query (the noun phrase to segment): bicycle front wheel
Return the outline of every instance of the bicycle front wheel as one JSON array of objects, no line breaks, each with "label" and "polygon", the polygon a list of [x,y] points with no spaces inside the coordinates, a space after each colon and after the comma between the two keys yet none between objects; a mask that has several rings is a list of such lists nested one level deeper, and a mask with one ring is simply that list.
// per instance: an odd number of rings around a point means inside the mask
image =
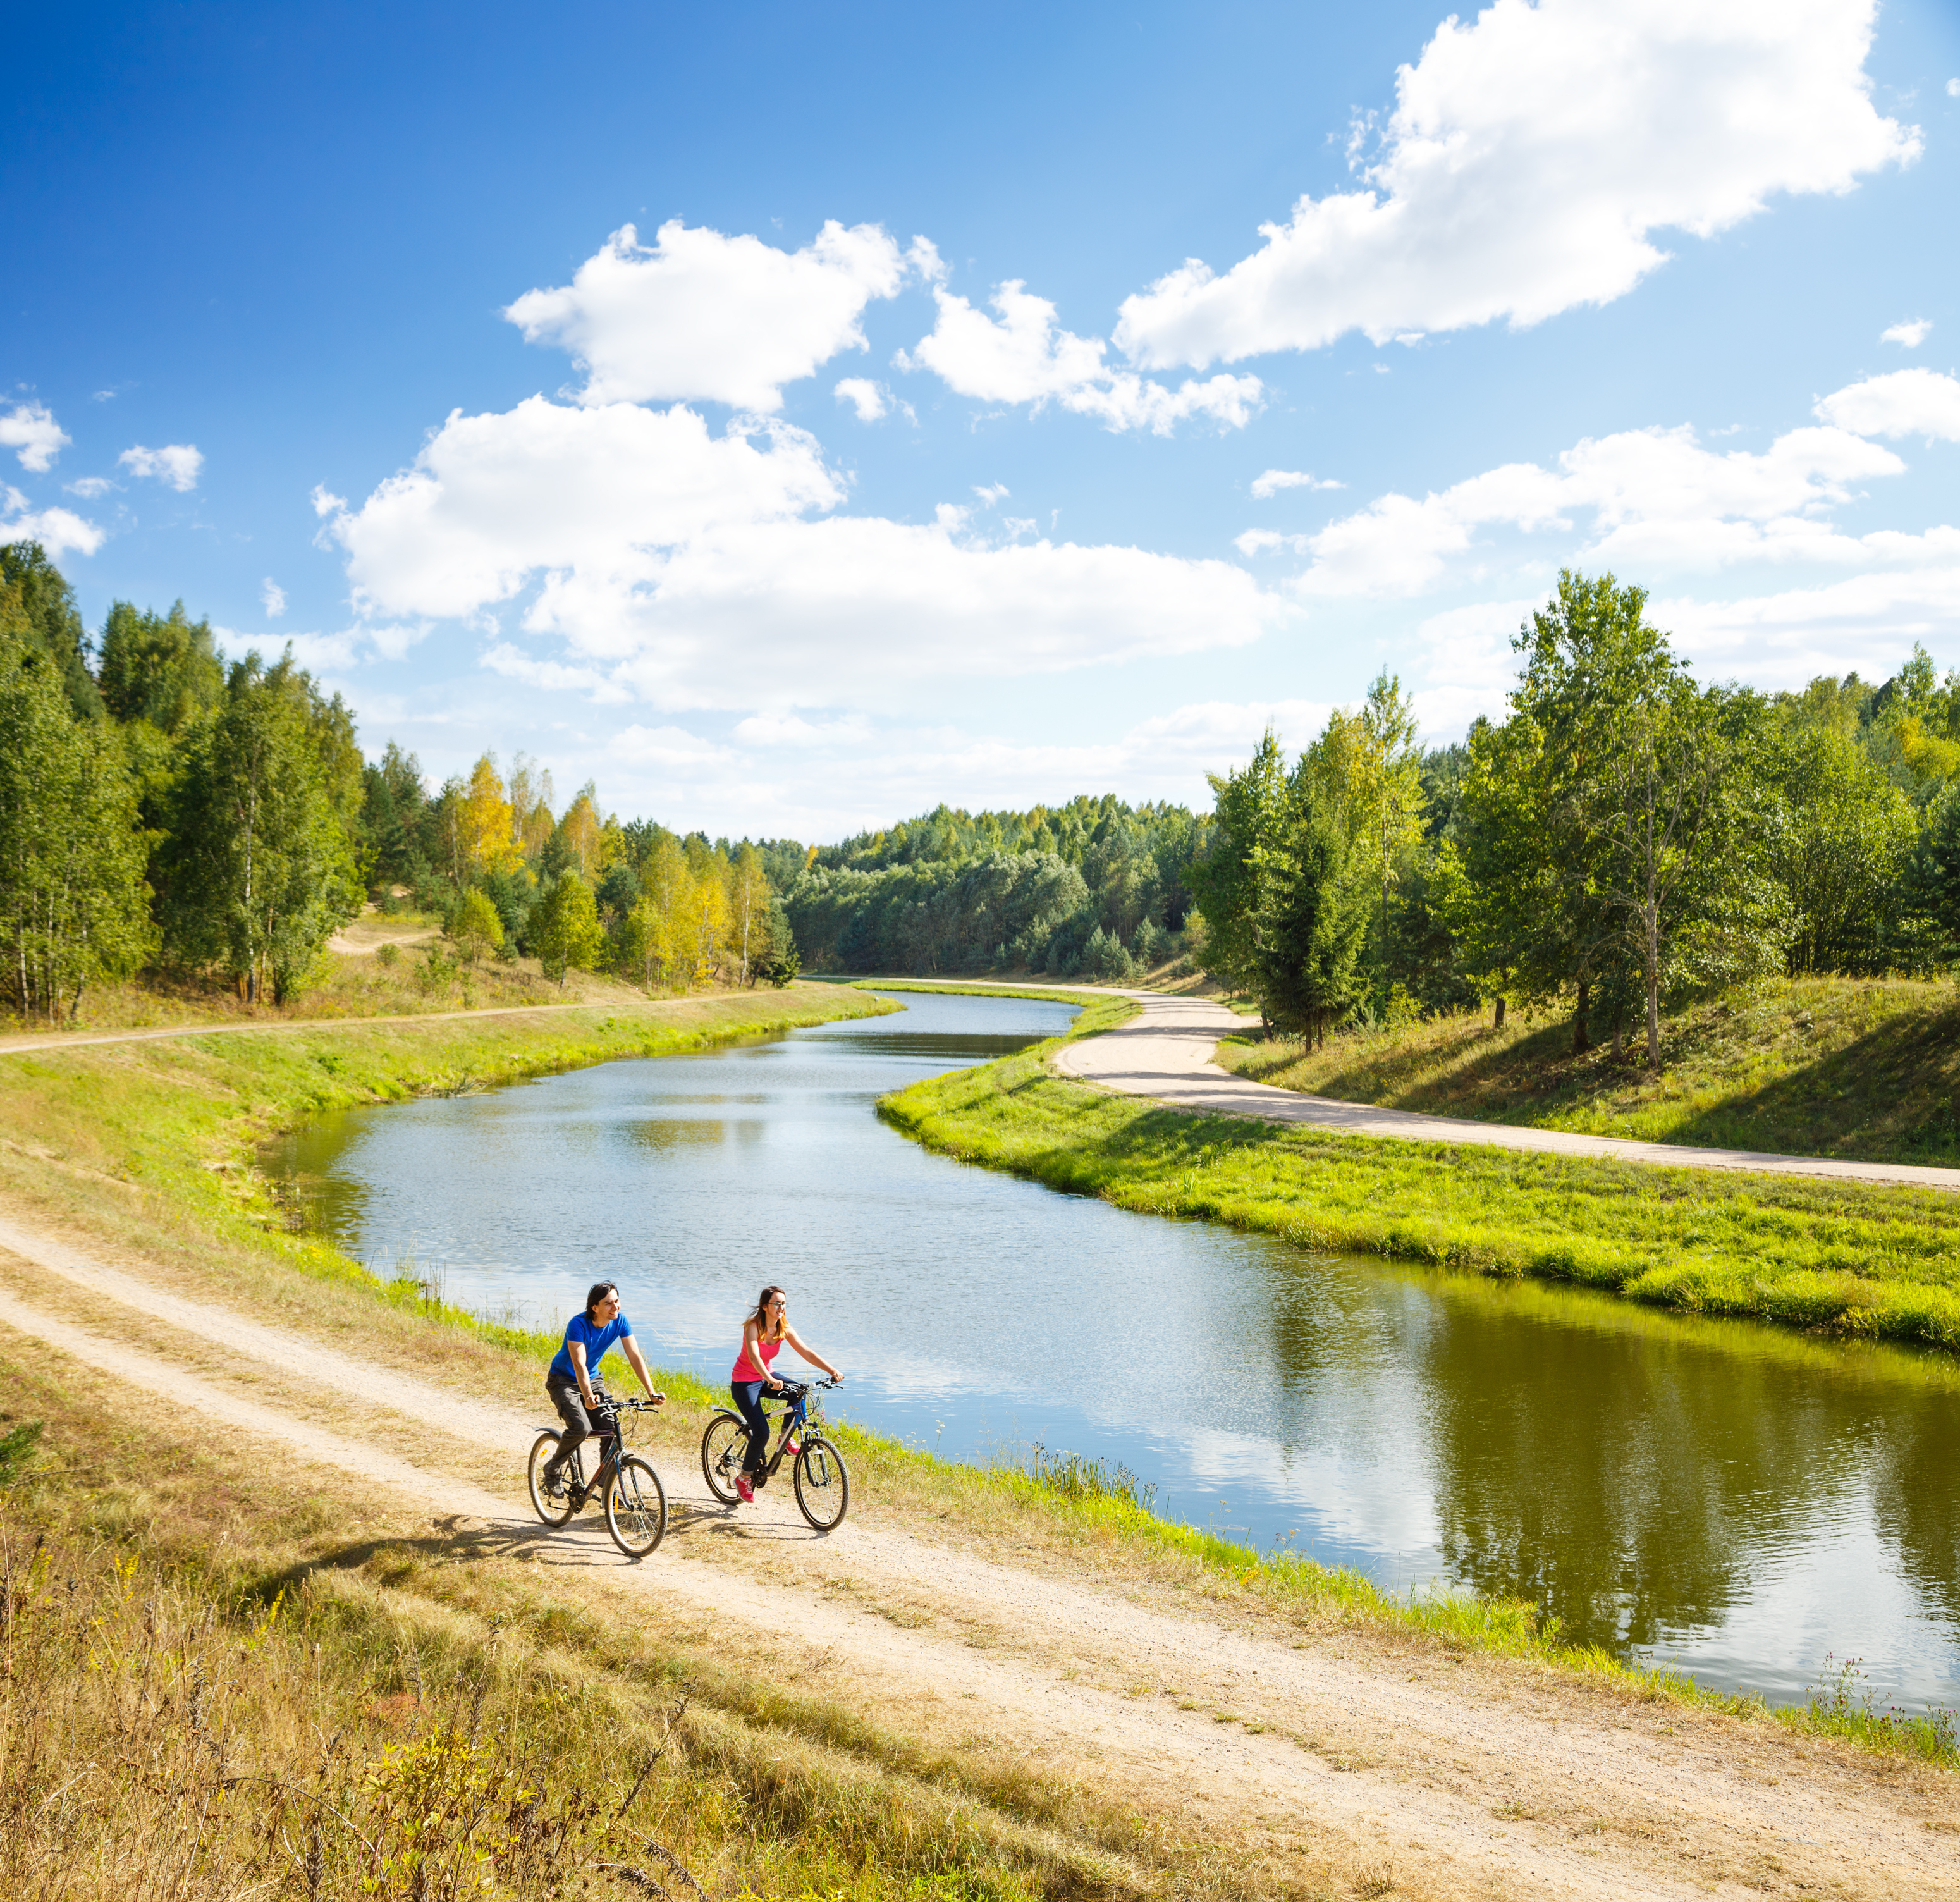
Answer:
[{"label": "bicycle front wheel", "polygon": [[627,1455],[606,1490],[605,1512],[606,1526],[614,1541],[627,1557],[638,1560],[650,1554],[659,1545],[667,1528],[667,1509],[663,1485],[649,1462],[636,1455]]},{"label": "bicycle front wheel", "polygon": [[842,1522],[848,1508],[850,1484],[848,1470],[838,1450],[826,1439],[807,1437],[797,1455],[793,1471],[794,1488],[799,1507],[811,1526],[819,1531],[829,1531]]},{"label": "bicycle front wheel", "polygon": [[571,1516],[579,1484],[574,1461],[567,1461],[568,1470],[562,1477],[563,1492],[555,1496],[546,1490],[544,1467],[558,1453],[561,1436],[556,1431],[542,1431],[535,1440],[528,1461],[527,1476],[530,1500],[540,1520],[552,1526],[563,1525]]},{"label": "bicycle front wheel", "polygon": [[747,1432],[745,1423],[733,1412],[721,1411],[711,1418],[701,1441],[701,1463],[704,1477],[711,1494],[723,1504],[733,1505],[738,1499],[735,1483],[743,1471],[746,1453]]}]

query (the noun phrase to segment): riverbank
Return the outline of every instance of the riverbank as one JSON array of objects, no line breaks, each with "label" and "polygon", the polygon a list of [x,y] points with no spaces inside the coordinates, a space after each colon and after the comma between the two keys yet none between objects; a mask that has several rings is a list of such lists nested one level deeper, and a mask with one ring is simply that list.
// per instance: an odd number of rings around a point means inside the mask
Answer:
[{"label": "riverbank", "polygon": [[[88,1842],[98,1893],[129,1893],[127,1855],[170,1853],[168,1806],[112,1767],[157,1745],[212,1821],[211,1853],[237,1853],[231,1880],[301,1889],[321,1791],[379,1807],[342,1810],[395,1860],[377,1894],[407,1894],[415,1876],[383,1799],[411,1788],[542,1792],[542,1853],[632,1799],[622,1834],[679,1853],[711,1892],[883,1898],[1297,1895],[1376,1882],[1440,1897],[1488,1892],[1496,1811],[1508,1894],[1620,1894],[1629,1866],[1656,1881],[1759,1878],[1771,1859],[1857,1895],[1924,1885],[1922,1830],[1960,1821],[1939,1730],[1830,1708],[1783,1717],[1564,1651],[1529,1607],[1465,1598],[1402,1604],[1350,1575],[1278,1562],[1153,1519],[1095,1468],[990,1473],[845,1430],[858,1486],[846,1527],[816,1541],[781,1497],[746,1516],[713,1507],[694,1471],[708,1390],[673,1379],[671,1414],[644,1436],[676,1508],[667,1546],[642,1568],[623,1566],[590,1526],[546,1535],[527,1515],[518,1462],[539,1415],[542,1341],[445,1309],[408,1280],[387,1287],[285,1220],[246,1162],[272,1127],[337,1103],[489,1083],[645,1049],[660,1038],[752,1035],[719,1000],[703,1020],[502,1019],[104,1046],[0,1060],[0,1356],[7,1420],[47,1423],[5,1528],[10,1554],[46,1535],[75,1592],[32,1592],[52,1697],[10,1679],[11,1738],[34,1711],[36,1752],[0,1760],[0,1780],[32,1766],[27,1850]],[[303,1794],[279,1819],[292,1849],[228,1823],[224,1776],[260,1777]],[[122,1637],[111,1673],[75,1669],[94,1617]],[[562,1863],[511,1877],[512,1894],[562,1885]],[[832,993],[753,1000],[838,1016]],[[631,1893],[626,1877],[582,1863],[599,1893]],[[360,1859],[326,1818],[322,1856]],[[1586,1859],[1604,1840],[1615,1853],[1611,1885]],[[1800,1811],[1808,1853],[1780,1850]],[[669,1754],[651,1763],[687,1683]],[[1685,1775],[1684,1748],[1717,1766]]]},{"label": "riverbank", "polygon": [[925,1081],[886,1100],[880,1113],[931,1148],[1147,1213],[1219,1220],[1319,1249],[1379,1255],[1476,1273],[1572,1283],[1676,1312],[1746,1317],[1809,1329],[1960,1348],[1960,1201],[1936,1189],[1765,1175],[1329,1132],[1162,1108],[1146,1099],[1115,1096],[1050,1073],[1048,1058],[1120,1020],[1129,1007],[1114,1000],[1087,1010],[1068,1037],[999,1063]]},{"label": "riverbank", "polygon": [[1616,1058],[1606,1042],[1573,1056],[1569,1016],[1517,1012],[1501,1030],[1478,1013],[1336,1035],[1312,1051],[1297,1042],[1249,1035],[1221,1042],[1215,1061],[1233,1073],[1274,1086],[1382,1108],[1602,1136],[1861,1160],[1951,1166],[1960,1159],[1960,991],[1950,980],[1814,978],[1765,980],[1671,1014],[1664,1023],[1662,1071],[1650,1073],[1637,1045]]}]

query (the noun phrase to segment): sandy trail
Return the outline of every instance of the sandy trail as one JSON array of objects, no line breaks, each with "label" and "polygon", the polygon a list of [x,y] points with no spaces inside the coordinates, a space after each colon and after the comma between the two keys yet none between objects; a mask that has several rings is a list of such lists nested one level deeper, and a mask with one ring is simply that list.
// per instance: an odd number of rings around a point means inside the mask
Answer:
[{"label": "sandy trail", "polygon": [[[693,1461],[660,1455],[674,1522],[661,1551],[638,1566],[620,1559],[590,1511],[563,1534],[538,1525],[523,1498],[518,1464],[546,1411],[492,1405],[154,1284],[133,1264],[113,1265],[18,1220],[0,1221],[0,1247],[44,1277],[45,1300],[0,1293],[0,1324],[193,1413],[201,1422],[359,1481],[430,1515],[441,1536],[533,1560],[575,1589],[688,1606],[779,1643],[784,1632],[832,1663],[839,1694],[902,1702],[923,1732],[991,1741],[1157,1812],[1266,1830],[1278,1853],[1311,1839],[1392,1871],[1402,1893],[1620,1898],[1829,1888],[1842,1896],[1960,1895],[1960,1789],[1936,1773],[1893,1774],[1825,1749],[1799,1750],[1780,1732],[1687,1719],[1669,1706],[1637,1706],[1341,1636],[1303,1646],[1141,1599],[1122,1587],[1036,1573],[856,1516],[826,1539],[809,1531],[781,1484],[755,1509],[724,1509],[708,1495]],[[229,1342],[246,1362],[272,1356],[284,1382],[279,1407],[181,1364],[192,1344]],[[361,1397],[435,1430],[406,1449],[322,1426],[307,1408]],[[443,1468],[443,1446],[453,1434],[509,1449],[508,1485],[492,1491]],[[109,1304],[147,1321],[154,1351],[138,1351],[86,1325]]]}]

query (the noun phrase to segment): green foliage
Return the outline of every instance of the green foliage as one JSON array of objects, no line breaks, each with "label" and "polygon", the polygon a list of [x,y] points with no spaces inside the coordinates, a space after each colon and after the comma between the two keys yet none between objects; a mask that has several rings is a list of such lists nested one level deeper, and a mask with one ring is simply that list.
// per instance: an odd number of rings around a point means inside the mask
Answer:
[{"label": "green foliage", "polygon": [[102,721],[78,719],[48,657],[21,641],[0,639],[0,988],[23,1016],[72,1014],[86,986],[100,976],[126,975],[139,963],[151,941],[136,798],[116,731]]},{"label": "green foliage", "polygon": [[166,950],[192,965],[216,961],[244,981],[247,997],[284,1001],[299,988],[333,928],[357,913],[361,899],[356,867],[336,794],[345,790],[344,765],[332,709],[321,708],[307,681],[285,663],[266,672],[253,656],[232,667],[222,704],[194,740],[174,800],[170,838],[160,860]]},{"label": "green foliage", "polygon": [[1282,1032],[1324,1037],[1328,1024],[1344,1018],[1359,1001],[1365,988],[1360,959],[1369,921],[1367,879],[1374,868],[1359,858],[1309,755],[1289,786],[1284,829],[1258,855],[1262,894],[1252,985],[1268,1022]]},{"label": "green foliage", "polygon": [[495,906],[482,890],[473,889],[464,894],[448,932],[466,962],[473,965],[502,947],[504,940],[503,925]]},{"label": "green foliage", "polygon": [[546,976],[563,984],[568,969],[594,970],[606,944],[606,936],[599,921],[593,890],[577,872],[567,870],[549,888],[539,905],[531,939]]},{"label": "green foliage", "polygon": [[0,545],[0,593],[8,597],[0,621],[51,662],[72,711],[79,717],[100,718],[103,711],[101,694],[88,668],[85,631],[70,585],[37,542],[27,541]]},{"label": "green foliage", "polygon": [[112,718],[126,724],[140,720],[172,737],[193,726],[218,702],[224,690],[224,670],[208,619],[191,623],[180,600],[166,615],[138,610],[128,603],[116,601],[108,611],[100,645],[97,673],[102,700]]},{"label": "green foliage", "polygon": [[1946,960],[1960,957],[1960,782],[1948,788],[1917,847],[1904,878],[1903,908],[1908,916],[1924,921],[1935,934],[1933,949]]},{"label": "green foliage", "polygon": [[1216,802],[1208,851],[1188,868],[1186,878],[1206,924],[1203,968],[1233,989],[1251,989],[1258,968],[1259,922],[1266,905],[1262,867],[1274,863],[1274,835],[1282,824],[1286,777],[1283,755],[1275,735],[1268,729],[1245,768],[1223,776],[1209,775]]}]

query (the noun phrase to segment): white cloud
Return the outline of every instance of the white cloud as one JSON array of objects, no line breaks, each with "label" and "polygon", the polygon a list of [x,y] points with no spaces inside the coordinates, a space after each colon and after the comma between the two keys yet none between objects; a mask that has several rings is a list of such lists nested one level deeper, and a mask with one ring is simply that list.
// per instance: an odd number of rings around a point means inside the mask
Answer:
[{"label": "white cloud", "polygon": [[1946,83],[1945,91],[1949,97],[1960,97],[1960,77],[1951,78]]},{"label": "white cloud", "polygon": [[72,439],[62,430],[46,407],[36,400],[17,404],[11,411],[0,415],[0,446],[15,449],[21,466],[33,473],[45,472]]},{"label": "white cloud", "polygon": [[973,493],[979,498],[984,505],[989,507],[997,505],[1001,501],[1009,498],[1011,492],[1004,484],[974,485]]},{"label": "white cloud", "polygon": [[1427,617],[1416,629],[1416,652],[1408,661],[1415,714],[1424,737],[1440,741],[1459,737],[1479,715],[1500,718],[1516,673],[1516,657],[1510,646],[1510,638],[1533,609],[1544,606],[1543,596],[1472,604]]},{"label": "white cloud", "polygon": [[1250,558],[1284,549],[1300,552],[1309,549],[1313,538],[1306,534],[1290,534],[1267,529],[1255,529],[1245,531],[1233,539],[1233,544],[1244,556]]},{"label": "white cloud", "polygon": [[1814,412],[1822,420],[1835,427],[1865,436],[1881,435],[1894,437],[1914,434],[1949,441],[1960,441],[1960,380],[1920,367],[1869,377],[1818,400]]},{"label": "white cloud", "polygon": [[504,313],[530,341],[555,343],[570,351],[588,376],[578,399],[586,404],[705,399],[765,414],[781,408],[782,385],[807,377],[840,350],[867,347],[860,320],[869,301],[895,296],[905,278],[905,262],[894,241],[878,227],[827,222],[811,245],[788,253],[748,235],[731,237],[673,220],[660,227],[652,247],[641,246],[634,226],[625,226],[576,272],[571,286],[527,292]]},{"label": "white cloud", "polygon": [[[1684,598],[1656,600],[1649,608],[1650,619],[1675,635],[1677,642],[1706,674],[1735,672],[1757,685],[1773,689],[1796,689],[1818,675],[1858,670],[1868,679],[1882,679],[1908,657],[1915,642],[1950,654],[1960,635],[1960,558],[1944,565],[1901,572],[1865,573],[1825,586],[1717,603]],[[1959,545],[1949,552],[1960,558]]]},{"label": "white cloud", "polygon": [[1268,469],[1252,482],[1249,491],[1255,499],[1268,499],[1281,491],[1302,488],[1312,491],[1339,490],[1345,485],[1338,479],[1316,478],[1311,473]]},{"label": "white cloud", "polygon": [[1379,157],[1361,170],[1361,189],[1298,200],[1287,224],[1262,226],[1265,246],[1220,277],[1194,259],[1122,304],[1115,341],[1141,367],[1206,366],[1281,349],[1316,348],[1357,329],[1375,341],[1508,319],[1516,326],[1621,296],[1666,259],[1650,234],[1672,229],[1708,238],[1759,212],[1776,193],[1846,192],[1872,170],[1917,156],[1919,134],[1874,110],[1863,66],[1873,34],[1876,0],[1735,0],[1720,7],[1666,0],[1499,0],[1470,24],[1446,19],[1414,65],[1402,67]]},{"label": "white cloud", "polygon": [[122,453],[118,462],[139,478],[154,478],[178,492],[186,492],[196,488],[205,457],[193,444],[168,444],[153,450],[138,444]]},{"label": "white cloud", "polygon": [[879,421],[889,413],[886,393],[873,380],[861,378],[841,379],[833,388],[836,400],[851,403],[861,422]]},{"label": "white cloud", "polygon": [[56,507],[36,511],[29,509],[27,498],[16,488],[0,488],[0,541],[37,541],[51,558],[69,550],[91,556],[107,539],[104,530],[65,508]]},{"label": "white cloud", "polygon": [[1058,328],[1054,304],[1028,291],[1019,280],[1001,285],[990,301],[998,317],[991,317],[940,285],[934,289],[939,314],[933,332],[895,360],[901,369],[931,369],[958,393],[988,402],[1042,407],[1052,400],[1071,411],[1095,417],[1113,430],[1142,429],[1169,435],[1179,421],[1204,415],[1223,427],[1243,428],[1262,401],[1262,386],[1257,377],[1221,374],[1201,382],[1189,378],[1176,390],[1106,366],[1106,343]]},{"label": "white cloud", "polygon": [[63,485],[66,491],[86,500],[95,500],[117,486],[105,477],[90,476],[78,479]]},{"label": "white cloud", "polygon": [[757,714],[740,720],[733,729],[734,737],[748,745],[758,746],[804,748],[864,743],[870,736],[868,722],[860,715],[811,722],[792,712]]},{"label": "white cloud", "polygon": [[323,518],[336,515],[345,510],[347,506],[345,498],[329,490],[323,485],[316,485],[310,493],[309,499],[317,516]]},{"label": "white cloud", "polygon": [[363,658],[368,638],[366,631],[358,627],[335,632],[274,633],[254,634],[218,625],[212,630],[217,642],[227,654],[234,657],[255,652],[269,664],[275,663],[288,649],[299,666],[315,674],[346,670],[358,665]]},{"label": "white cloud", "polygon": [[497,643],[482,656],[483,664],[496,673],[543,691],[578,692],[597,703],[625,703],[633,697],[597,669],[539,660],[507,642]]},{"label": "white cloud", "polygon": [[1881,341],[1894,343],[1907,348],[1916,348],[1924,342],[1934,327],[1931,320],[1922,318],[1900,323],[1890,326],[1881,333]]},{"label": "white cloud", "polygon": [[287,597],[285,591],[272,577],[267,577],[262,582],[262,607],[269,618],[278,619],[285,613],[287,605]]},{"label": "white cloud", "polygon": [[1750,560],[1909,561],[1947,558],[1951,530],[1911,537],[1884,530],[1861,537],[1842,534],[1823,517],[1853,498],[1860,482],[1902,473],[1905,466],[1895,453],[1838,427],[1790,431],[1762,453],[1710,451],[1685,427],[1628,431],[1582,442],[1560,456],[1555,471],[1532,464],[1506,465],[1419,499],[1392,493],[1305,539],[1314,561],[1295,585],[1306,595],[1418,595],[1439,586],[1459,558],[1479,548],[1478,531],[1499,525],[1522,531],[1572,530],[1579,514],[1590,514],[1592,527],[1580,551],[1586,559],[1624,568],[1714,568]]},{"label": "white cloud", "polygon": [[[383,482],[358,510],[336,514],[326,532],[344,548],[358,605],[368,614],[479,618],[536,585],[520,619],[530,634],[562,636],[582,691],[626,690],[668,708],[901,703],[926,679],[1064,669],[1143,654],[1182,654],[1246,643],[1294,614],[1236,565],[1118,547],[1021,541],[994,546],[967,534],[966,510],[948,504],[931,525],[822,516],[845,498],[812,437],[786,425],[747,421],[714,437],[694,412],[619,405],[580,409],[533,397],[506,414],[450,417],[411,468]],[[504,643],[490,664],[508,672],[544,665]]]}]

